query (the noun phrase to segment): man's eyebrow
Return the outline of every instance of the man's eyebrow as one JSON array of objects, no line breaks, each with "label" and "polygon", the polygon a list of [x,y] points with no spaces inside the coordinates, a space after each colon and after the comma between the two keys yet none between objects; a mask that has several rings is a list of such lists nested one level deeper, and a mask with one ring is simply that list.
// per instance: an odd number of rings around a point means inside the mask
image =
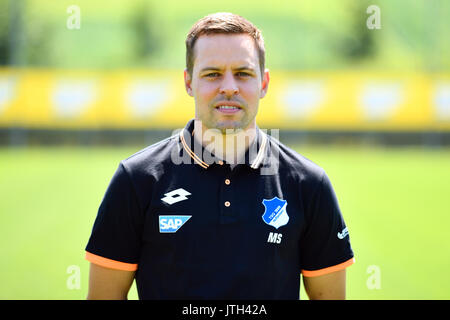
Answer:
[{"label": "man's eyebrow", "polygon": [[220,71],[221,69],[217,67],[205,67],[201,69],[200,72],[211,71]]},{"label": "man's eyebrow", "polygon": [[[241,71],[245,70],[253,72],[255,72],[255,69],[250,66],[243,66],[233,69],[233,71]],[[216,67],[205,67],[201,69],[200,72],[211,71],[220,71],[223,69]]]},{"label": "man's eyebrow", "polygon": [[239,71],[246,70],[254,72],[255,70],[255,69],[249,66],[244,66],[240,67],[233,70]]}]

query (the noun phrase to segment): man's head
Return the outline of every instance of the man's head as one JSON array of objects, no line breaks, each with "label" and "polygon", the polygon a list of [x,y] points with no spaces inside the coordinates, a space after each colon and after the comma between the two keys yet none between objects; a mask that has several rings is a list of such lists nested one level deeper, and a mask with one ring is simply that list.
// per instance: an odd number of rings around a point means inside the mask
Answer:
[{"label": "man's head", "polygon": [[195,58],[194,47],[196,42],[200,36],[204,35],[225,34],[229,35],[236,34],[247,34],[254,40],[258,55],[260,71],[262,75],[265,70],[265,52],[264,41],[260,30],[249,21],[238,15],[221,11],[220,13],[211,14],[201,19],[194,24],[188,34],[186,40],[186,69],[191,77]]},{"label": "man's head", "polygon": [[227,129],[246,129],[254,126],[259,103],[259,101],[266,93],[269,80],[269,73],[264,67],[264,42],[260,31],[248,21],[241,17],[230,13],[216,13],[199,20],[191,29],[186,40],[186,60],[185,81],[187,93],[195,98],[196,110],[196,118],[202,121],[206,128],[218,128],[223,132]]}]

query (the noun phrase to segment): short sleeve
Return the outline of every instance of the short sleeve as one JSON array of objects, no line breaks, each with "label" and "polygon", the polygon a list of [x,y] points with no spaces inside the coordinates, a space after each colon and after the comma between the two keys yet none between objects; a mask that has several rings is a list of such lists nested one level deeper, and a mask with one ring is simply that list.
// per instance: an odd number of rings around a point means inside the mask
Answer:
[{"label": "short sleeve", "polygon": [[307,225],[300,244],[301,252],[300,254],[302,274],[307,277],[319,276],[346,268],[355,262],[353,251],[351,247],[349,233],[340,210],[337,198],[328,176],[323,172],[319,186],[313,196],[306,219]]},{"label": "short sleeve", "polygon": [[142,215],[138,200],[130,176],[121,162],[109,185],[99,208],[86,249],[86,259],[91,262],[102,266],[114,269],[130,271],[137,270],[140,252],[140,243],[142,228]]}]

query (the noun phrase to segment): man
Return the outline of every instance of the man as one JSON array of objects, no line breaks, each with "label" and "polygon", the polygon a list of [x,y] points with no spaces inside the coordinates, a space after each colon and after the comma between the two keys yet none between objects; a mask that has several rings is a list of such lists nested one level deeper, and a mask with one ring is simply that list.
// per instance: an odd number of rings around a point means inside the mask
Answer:
[{"label": "man", "polygon": [[260,31],[244,18],[230,13],[216,13],[199,20],[192,28],[187,37],[187,66],[184,76],[187,93],[195,99],[195,116],[180,133],[151,146],[122,161],[111,182],[100,207],[86,250],[86,258],[91,262],[88,299],[126,299],[130,286],[135,278],[140,299],[299,299],[300,273],[303,277],[305,289],[310,299],[345,299],[346,267],[354,262],[349,236],[330,181],[322,169],[260,130],[255,121],[260,100],[268,91],[269,73],[264,66],[264,44]]}]

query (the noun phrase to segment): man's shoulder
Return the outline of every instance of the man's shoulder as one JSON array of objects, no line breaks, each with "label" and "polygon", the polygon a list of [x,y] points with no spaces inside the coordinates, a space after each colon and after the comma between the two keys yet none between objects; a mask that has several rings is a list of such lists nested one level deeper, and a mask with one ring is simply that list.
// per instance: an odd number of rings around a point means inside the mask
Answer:
[{"label": "man's shoulder", "polygon": [[129,170],[135,171],[138,170],[148,170],[152,168],[156,168],[160,166],[169,161],[170,161],[173,148],[178,144],[178,134],[175,134],[140,150],[120,162]]},{"label": "man's shoulder", "polygon": [[278,158],[280,174],[285,174],[297,176],[302,180],[306,180],[319,182],[322,178],[326,171],[319,165],[315,162],[306,157],[297,151],[276,139],[272,137],[269,137],[271,148],[271,156],[277,158]]}]

